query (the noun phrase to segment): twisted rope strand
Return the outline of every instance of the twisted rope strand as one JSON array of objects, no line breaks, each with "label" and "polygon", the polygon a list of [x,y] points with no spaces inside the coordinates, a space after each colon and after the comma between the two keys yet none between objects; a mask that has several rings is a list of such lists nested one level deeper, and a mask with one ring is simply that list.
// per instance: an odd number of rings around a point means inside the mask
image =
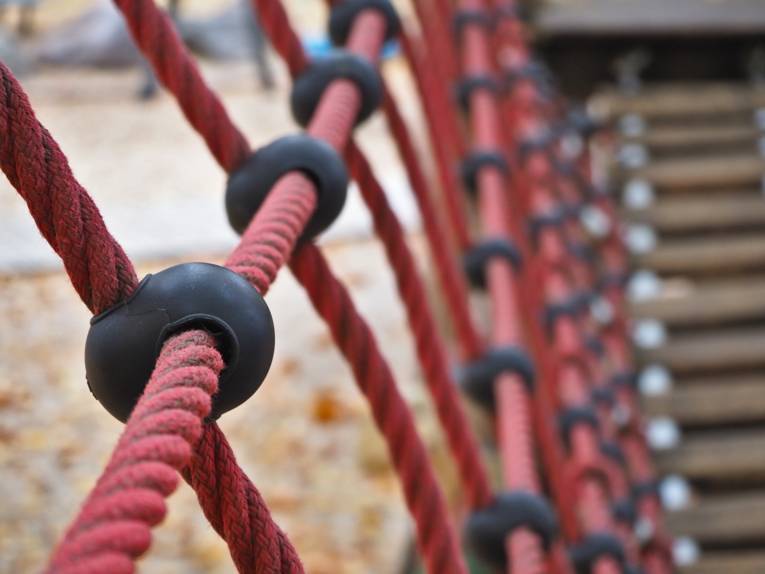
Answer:
[{"label": "twisted rope strand", "polygon": [[210,411],[211,397],[218,389],[218,376],[224,366],[213,337],[204,331],[188,331],[172,337],[164,344],[146,389],[131,415],[104,471],[53,555],[46,572],[61,574],[84,574],[92,572],[130,573],[134,571],[133,562],[147,550],[151,541],[150,529],[164,519],[166,512],[164,500],[177,488],[178,479],[177,472],[189,463],[193,450],[203,433],[203,421]]},{"label": "twisted rope strand", "polygon": [[[370,329],[357,312],[346,289],[334,276],[320,252],[311,244],[296,250],[290,265],[299,281],[310,288],[308,294],[316,310],[325,320],[339,349],[348,360],[361,390],[370,402],[374,419],[386,439],[393,463],[402,480],[405,498],[415,520],[418,546],[426,564],[427,571],[434,574],[467,573],[467,568],[459,548],[458,538],[449,519],[441,489],[436,479],[425,448],[415,427],[412,414],[398,390],[391,372]],[[356,357],[365,357],[365,361],[358,361]]]},{"label": "twisted rope strand", "polygon": [[0,166],[10,182],[25,201],[41,233],[61,259],[73,285],[81,299],[93,313],[98,314],[129,296],[138,284],[132,264],[116,240],[110,235],[94,202],[74,177],[62,151],[46,129],[38,122],[27,96],[9,69],[0,61],[0,134]]}]

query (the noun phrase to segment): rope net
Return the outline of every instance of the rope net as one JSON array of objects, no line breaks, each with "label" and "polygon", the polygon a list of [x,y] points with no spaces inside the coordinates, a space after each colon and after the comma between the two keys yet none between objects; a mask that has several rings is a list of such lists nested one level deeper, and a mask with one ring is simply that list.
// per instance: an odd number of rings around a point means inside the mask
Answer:
[{"label": "rope net", "polygon": [[[385,40],[396,38],[415,81],[436,169],[436,182],[427,177],[393,92],[379,74],[378,101],[410,181],[455,336],[461,368],[455,373],[414,256],[370,161],[352,139],[369,99],[368,82],[338,65],[316,92],[305,133],[339,153],[360,191],[392,269],[413,336],[421,370],[457,467],[467,508],[450,511],[413,418],[374,335],[316,245],[302,235],[324,200],[321,183],[298,166],[285,170],[266,193],[225,265],[264,296],[281,268],[288,264],[343,354],[385,440],[415,526],[417,546],[427,573],[467,573],[466,547],[498,569],[514,573],[626,572],[634,566],[654,574],[673,570],[654,480],[636,403],[623,294],[626,261],[612,200],[593,183],[587,142],[592,133],[571,110],[525,42],[523,22],[515,2],[474,0],[415,0],[413,21],[399,22],[392,5],[383,0],[341,0],[332,4],[332,18],[341,21],[343,53],[377,70]],[[241,468],[211,412],[227,362],[219,334],[195,322],[168,335],[106,467],[49,560],[48,573],[134,572],[135,562],[151,546],[151,531],[166,515],[165,501],[182,478],[195,490],[204,515],[228,545],[238,572],[295,573],[304,571],[296,550],[272,518],[262,496]],[[36,117],[22,88],[5,65],[0,64],[4,96],[0,101],[0,166],[26,203],[42,234],[60,257],[78,294],[95,316],[115,309],[141,292],[133,266],[104,223],[92,199],[73,176],[63,152]],[[244,169],[254,153],[180,40],[170,17],[150,0],[114,0],[140,49],[223,170],[232,177]],[[315,69],[279,0],[251,0],[263,28],[297,84]],[[460,387],[493,417],[502,473],[501,485],[490,480],[478,439],[467,416]],[[491,310],[489,325],[477,320],[469,300],[470,287],[485,290]],[[594,243],[580,216],[586,209],[597,209],[610,224]],[[643,532],[613,510],[624,502],[633,504]],[[601,321],[590,311],[595,302],[609,306],[610,318]],[[572,137],[580,143],[577,154],[569,152]]]}]

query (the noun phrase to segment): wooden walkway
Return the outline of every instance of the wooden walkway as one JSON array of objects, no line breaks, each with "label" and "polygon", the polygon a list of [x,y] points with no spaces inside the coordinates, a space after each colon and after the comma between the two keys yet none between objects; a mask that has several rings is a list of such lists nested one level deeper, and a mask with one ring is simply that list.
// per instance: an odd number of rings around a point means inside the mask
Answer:
[{"label": "wooden walkway", "polygon": [[652,86],[636,96],[623,97],[613,92],[603,95],[596,105],[617,125],[640,125],[621,136],[621,145],[638,149],[647,160],[631,167],[620,165],[613,171],[624,188],[636,184],[652,191],[642,205],[622,208],[625,224],[650,227],[656,244],[633,255],[634,268],[654,272],[663,285],[654,296],[630,302],[634,319],[659,321],[667,337],[659,347],[635,349],[642,366],[661,365],[671,374],[671,385],[662,391],[645,386],[644,407],[648,418],[671,418],[680,431],[680,440],[669,448],[656,451],[655,461],[662,476],[680,476],[690,487],[690,499],[677,510],[668,511],[668,524],[675,537],[689,537],[700,551],[698,557],[678,566],[683,574],[760,574],[765,572],[765,197],[763,193],[764,160],[759,145],[763,126],[757,122],[757,110],[765,106],[765,93],[742,85],[689,87],[676,86]]}]

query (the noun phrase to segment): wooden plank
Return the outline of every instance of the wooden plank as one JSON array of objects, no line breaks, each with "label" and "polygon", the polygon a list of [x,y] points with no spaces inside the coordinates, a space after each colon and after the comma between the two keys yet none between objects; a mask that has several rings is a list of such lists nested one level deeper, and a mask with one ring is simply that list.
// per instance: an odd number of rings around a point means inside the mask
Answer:
[{"label": "wooden plank", "polygon": [[726,552],[703,552],[699,561],[691,565],[679,567],[679,573],[684,574],[763,574],[765,570],[765,551],[748,551],[734,550]]},{"label": "wooden plank", "polygon": [[761,279],[747,279],[699,287],[689,286],[685,289],[666,290],[664,294],[656,298],[630,304],[631,316],[639,318],[655,318],[671,326],[680,326],[684,327],[717,325],[738,321],[747,321],[759,318],[765,319],[765,282]]},{"label": "wooden plank", "polygon": [[637,267],[651,269],[661,274],[692,275],[717,274],[759,270],[765,267],[765,233],[741,233],[733,236],[673,239],[662,241],[657,248],[647,253],[633,256],[633,260]]},{"label": "wooden plank", "polygon": [[624,218],[629,221],[648,224],[665,233],[674,233],[723,229],[761,225],[765,226],[765,200],[762,196],[749,193],[737,193],[722,195],[718,194],[701,197],[694,195],[686,197],[662,197],[650,208],[624,211]]},{"label": "wooden plank", "polygon": [[687,118],[697,116],[707,116],[726,115],[752,111],[765,106],[765,89],[754,89],[748,84],[662,84],[644,87],[637,95],[626,95],[618,91],[605,92],[593,98],[593,110],[606,118],[614,118],[627,114],[640,115],[650,122],[669,119],[674,117]]},{"label": "wooden plank", "polygon": [[623,170],[623,176],[646,180],[661,190],[688,190],[733,187],[745,187],[759,185],[765,172],[765,159],[755,155],[742,155],[738,156],[712,158],[670,159],[652,162],[644,167],[633,170]]},{"label": "wooden plank", "polygon": [[[765,543],[765,493],[737,494],[702,497],[698,503],[687,509],[667,514],[667,525],[671,532],[691,537],[701,544]],[[719,574],[729,574],[730,570],[718,570]]]},{"label": "wooden plank", "polygon": [[577,2],[561,3],[546,3],[539,11],[535,19],[535,28],[542,36],[561,35],[621,35],[641,37],[663,35],[733,35],[754,34],[765,31],[765,6],[760,0],[727,0],[723,2],[701,2],[697,0],[627,0],[616,2],[612,0],[581,0]]},{"label": "wooden plank", "polygon": [[731,330],[722,330],[710,333],[698,333],[672,336],[666,344],[656,349],[636,349],[636,357],[644,364],[656,363],[662,364],[677,374],[696,373],[707,370],[752,369],[765,366],[765,327]]},{"label": "wooden plank", "polygon": [[[659,451],[655,453],[656,466],[662,474],[679,474],[693,481],[704,481],[722,484],[761,484],[765,479],[765,431],[720,431],[714,433],[710,432],[698,433],[688,433],[677,448],[665,451]],[[765,520],[760,527],[765,529]]]},{"label": "wooden plank", "polygon": [[646,414],[650,416],[669,416],[681,425],[718,425],[722,424],[765,421],[765,375],[741,375],[736,377],[728,377],[704,384],[677,384],[670,392],[663,395],[644,397],[642,403]]},{"label": "wooden plank", "polygon": [[622,139],[626,142],[642,144],[652,150],[689,149],[717,146],[728,146],[734,144],[750,144],[754,146],[761,134],[760,130],[753,125],[732,125],[711,126],[703,125],[701,126],[685,126],[651,127],[642,134],[635,136],[627,136]]}]

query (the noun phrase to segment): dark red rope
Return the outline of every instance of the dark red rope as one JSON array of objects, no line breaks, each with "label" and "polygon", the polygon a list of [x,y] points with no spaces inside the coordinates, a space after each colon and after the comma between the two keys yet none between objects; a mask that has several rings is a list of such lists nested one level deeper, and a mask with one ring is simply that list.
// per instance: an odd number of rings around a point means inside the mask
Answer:
[{"label": "dark red rope", "polygon": [[299,574],[304,571],[297,553],[285,534],[276,524],[271,517],[264,499],[237,463],[233,451],[216,423],[206,425],[189,466],[184,473],[185,478],[195,491],[207,518],[213,527],[229,545],[232,557],[239,572],[253,572],[267,574]]},{"label": "dark red rope", "polygon": [[426,116],[430,142],[434,155],[449,225],[460,250],[466,250],[471,244],[467,218],[466,201],[461,194],[462,190],[457,174],[457,166],[463,156],[457,151],[453,142],[455,135],[449,128],[449,119],[453,112],[448,100],[448,91],[439,85],[435,72],[428,64],[424,42],[408,33],[400,35],[401,46],[409,64],[420,98],[422,108]]},{"label": "dark red rope", "polygon": [[435,265],[454,325],[455,335],[459,341],[464,362],[475,359],[481,355],[485,346],[469,308],[468,289],[463,275],[458,266],[451,238],[447,233],[441,221],[441,215],[435,204],[435,196],[421,167],[411,136],[391,91],[386,89],[383,107],[389,127],[406,169],[421,216]]},{"label": "dark red rope", "polygon": [[492,490],[476,439],[461,403],[457,386],[450,371],[447,353],[431,310],[424,284],[418,273],[414,257],[406,244],[404,231],[388,203],[384,192],[366,159],[355,145],[351,144],[346,155],[349,168],[373,217],[377,235],[381,238],[389,260],[394,270],[399,292],[407,310],[410,327],[414,335],[418,357],[441,424],[454,457],[471,508],[485,507],[492,501]]},{"label": "dark red rope", "polygon": [[190,124],[204,139],[213,156],[229,172],[242,163],[249,153],[249,146],[243,134],[236,128],[218,97],[205,83],[194,60],[190,55],[177,33],[170,17],[156,6],[155,0],[113,0],[118,8],[122,11],[129,29],[137,45],[150,62],[161,83],[176,96],[180,107]]},{"label": "dark red rope", "polygon": [[[419,439],[411,412],[398,391],[390,369],[380,353],[372,332],[356,311],[346,289],[335,279],[326,262],[315,247],[307,245],[297,251],[292,258],[291,267],[297,278],[305,285],[317,285],[321,288],[308,290],[313,305],[329,326],[334,340],[349,362],[362,391],[369,400],[376,423],[386,438],[392,461],[402,479],[405,498],[415,520],[418,545],[428,572],[435,574],[468,573],[459,546],[458,538],[450,520],[445,518],[448,514],[445,501],[428,459],[425,447]],[[365,357],[364,362],[355,359],[361,356]]]},{"label": "dark red rope", "polygon": [[75,289],[83,301],[93,313],[99,313],[129,296],[138,284],[132,264],[118,243],[109,233],[95,204],[73,175],[64,154],[45,128],[38,121],[26,95],[8,68],[0,61],[0,77],[3,92],[0,101],[0,166],[10,182],[26,202],[40,232],[60,257]]}]

